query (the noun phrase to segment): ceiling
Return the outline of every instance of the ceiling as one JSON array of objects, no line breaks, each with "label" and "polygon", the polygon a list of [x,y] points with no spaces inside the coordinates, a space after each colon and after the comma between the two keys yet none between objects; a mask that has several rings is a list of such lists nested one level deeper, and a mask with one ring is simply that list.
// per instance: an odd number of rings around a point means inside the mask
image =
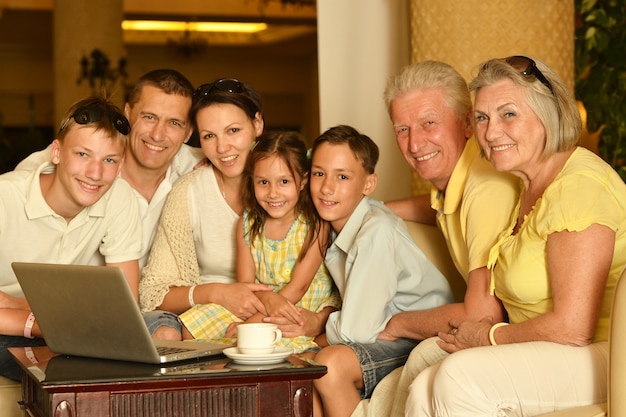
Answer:
[{"label": "ceiling", "polygon": [[[142,20],[172,20],[193,22],[206,21],[226,21],[261,22],[269,24],[267,29],[257,33],[197,32],[139,31],[124,31],[124,42],[128,45],[162,45],[193,44],[209,46],[227,46],[231,45],[244,46],[269,45],[308,36],[314,36],[316,32],[316,9],[313,0],[183,0],[176,1],[165,0],[123,0],[124,18]],[[0,44],[9,45],[27,45],[34,46],[49,43],[52,24],[53,0],[0,0]],[[24,27],[40,29],[24,31]],[[290,4],[302,1],[305,4]]]}]

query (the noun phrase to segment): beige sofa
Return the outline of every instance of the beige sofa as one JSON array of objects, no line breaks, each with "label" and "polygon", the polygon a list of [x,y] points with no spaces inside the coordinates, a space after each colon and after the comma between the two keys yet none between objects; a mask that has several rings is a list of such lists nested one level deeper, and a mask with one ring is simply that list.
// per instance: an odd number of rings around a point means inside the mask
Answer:
[{"label": "beige sofa", "polygon": [[[599,417],[603,416],[616,417],[626,416],[626,334],[623,330],[626,325],[626,282],[626,266],[618,283],[613,304],[609,341],[610,349],[608,391],[608,403],[598,404],[585,407],[580,407],[547,414],[541,417]],[[406,222],[411,235],[422,250],[449,280],[456,299],[462,301],[465,290],[465,283],[456,270],[451,260],[443,237],[437,228],[410,222]],[[388,415],[392,404],[381,401],[370,404],[369,400],[363,400],[353,413],[351,417],[383,417]],[[399,368],[383,379],[376,388],[375,396],[381,399],[393,398],[396,392],[401,369]]]},{"label": "beige sofa", "polygon": [[[626,416],[626,332],[620,332],[618,328],[626,326],[626,285],[621,278],[616,293],[611,324],[610,345],[609,399],[608,406],[611,417]],[[448,279],[451,285],[455,297],[458,301],[462,301],[465,290],[465,283],[455,268],[451,259],[445,242],[440,232],[436,227],[407,222],[410,233],[418,245],[423,251]],[[0,377],[0,416],[5,417],[18,417],[22,416],[18,403],[21,398],[20,384],[5,378]],[[545,415],[549,417],[597,417],[606,415],[607,403]],[[377,388],[394,394],[399,372],[395,372],[383,379]],[[367,401],[362,401],[353,416],[366,415],[368,405]],[[370,414],[370,416],[383,417],[383,414]],[[626,269],[622,274],[622,279],[626,274]]]},{"label": "beige sofa", "polygon": [[0,376],[0,414],[4,417],[20,417],[23,415],[17,402],[21,400],[21,385],[16,382]]}]

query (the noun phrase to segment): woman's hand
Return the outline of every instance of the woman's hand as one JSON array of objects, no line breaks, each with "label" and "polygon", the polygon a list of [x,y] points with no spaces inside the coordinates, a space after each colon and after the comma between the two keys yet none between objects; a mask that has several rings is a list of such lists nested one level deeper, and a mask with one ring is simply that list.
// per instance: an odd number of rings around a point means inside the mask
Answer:
[{"label": "woman's hand", "polygon": [[260,284],[231,283],[220,286],[219,297],[214,302],[221,305],[227,309],[242,320],[246,320],[256,313],[267,315],[267,313],[264,305],[255,294],[255,292],[272,291],[271,287]]},{"label": "woman's hand", "polygon": [[489,338],[489,332],[492,325],[492,318],[486,318],[478,322],[460,322],[456,320],[450,320],[450,326],[453,330],[448,333],[438,333],[440,340],[436,343],[444,350],[451,353],[464,349],[481,346],[490,345]]}]

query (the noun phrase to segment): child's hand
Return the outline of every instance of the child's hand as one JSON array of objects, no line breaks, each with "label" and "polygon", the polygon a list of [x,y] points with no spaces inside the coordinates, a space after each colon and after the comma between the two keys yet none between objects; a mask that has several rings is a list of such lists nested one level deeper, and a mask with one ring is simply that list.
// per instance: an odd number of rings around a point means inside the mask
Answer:
[{"label": "child's hand", "polygon": [[241,324],[241,322],[232,322],[227,328],[226,332],[224,337],[229,338],[236,338],[237,336],[237,331],[236,329],[239,324]]},{"label": "child's hand", "polygon": [[271,292],[267,292],[258,294],[257,295],[264,305],[268,316],[277,317],[284,317],[295,324],[302,325],[302,319],[300,309],[284,297],[279,294]]},{"label": "child's hand", "polygon": [[237,338],[237,326],[244,323],[263,323],[263,315],[258,313],[243,322],[233,322],[229,324],[226,330],[224,338]]}]

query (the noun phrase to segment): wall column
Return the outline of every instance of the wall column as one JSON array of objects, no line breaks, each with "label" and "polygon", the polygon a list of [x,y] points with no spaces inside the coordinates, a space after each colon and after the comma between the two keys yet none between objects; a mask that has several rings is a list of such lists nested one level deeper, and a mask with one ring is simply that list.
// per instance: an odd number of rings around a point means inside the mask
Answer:
[{"label": "wall column", "polygon": [[380,158],[377,168],[379,181],[373,197],[386,200],[408,196],[410,191],[410,171],[397,147],[393,130],[383,100],[383,94],[388,77],[398,72],[402,66],[408,64],[409,53],[408,8],[407,0],[317,0],[319,85],[320,97],[320,127],[322,131],[339,124],[348,124],[372,138],[380,147]]},{"label": "wall column", "polygon": [[81,71],[80,61],[85,56],[91,60],[91,54],[94,49],[102,51],[108,58],[110,68],[118,68],[118,63],[123,54],[123,44],[121,24],[123,17],[123,7],[122,0],[91,0],[87,1],[65,0],[55,0],[54,5],[53,28],[54,40],[53,44],[54,78],[54,124],[57,128],[67,109],[72,103],[93,93],[101,95],[112,96],[112,100],[118,105],[124,105],[124,94],[122,84],[119,80],[115,83],[107,83],[103,91],[98,82],[92,87],[87,79],[78,84]]}]

